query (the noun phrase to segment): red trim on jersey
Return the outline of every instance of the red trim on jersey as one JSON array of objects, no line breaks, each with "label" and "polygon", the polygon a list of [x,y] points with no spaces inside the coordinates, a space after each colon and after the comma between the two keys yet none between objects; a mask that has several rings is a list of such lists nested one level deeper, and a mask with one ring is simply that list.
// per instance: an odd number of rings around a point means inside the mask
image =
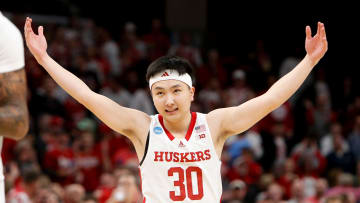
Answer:
[{"label": "red trim on jersey", "polygon": [[185,137],[185,138],[188,142],[192,134],[196,121],[197,116],[196,112],[192,112],[192,117],[189,128]]},{"label": "red trim on jersey", "polygon": [[[192,134],[196,121],[197,116],[196,112],[191,112],[191,121],[185,137],[185,138],[188,142]],[[175,138],[165,127],[163,122],[163,118],[162,115],[159,114],[158,117],[160,123],[166,134],[171,141]]]},{"label": "red trim on jersey", "polygon": [[163,123],[163,119],[162,115],[159,114],[158,117],[160,123],[166,134],[171,141],[175,138],[165,127]]}]

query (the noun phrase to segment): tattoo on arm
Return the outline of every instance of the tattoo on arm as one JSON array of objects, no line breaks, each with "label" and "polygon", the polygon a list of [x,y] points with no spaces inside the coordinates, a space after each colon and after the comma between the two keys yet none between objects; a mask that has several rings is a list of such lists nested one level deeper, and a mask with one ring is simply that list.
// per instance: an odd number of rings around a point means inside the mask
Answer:
[{"label": "tattoo on arm", "polygon": [[27,92],[26,83],[25,69],[21,69],[16,71],[5,73],[0,74],[0,136],[3,136],[11,138],[15,138],[23,137],[27,131],[29,121],[28,114],[26,90]]}]

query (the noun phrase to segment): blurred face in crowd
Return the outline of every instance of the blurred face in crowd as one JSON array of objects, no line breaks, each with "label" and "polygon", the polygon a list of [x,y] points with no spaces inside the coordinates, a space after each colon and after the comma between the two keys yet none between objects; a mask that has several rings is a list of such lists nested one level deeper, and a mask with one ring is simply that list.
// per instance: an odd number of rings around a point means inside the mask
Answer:
[{"label": "blurred face in crowd", "polygon": [[209,49],[208,55],[209,63],[217,63],[217,62],[219,58],[219,54],[217,50],[215,49],[211,49],[210,51]]},{"label": "blurred face in crowd", "polygon": [[325,194],[326,190],[327,192],[328,187],[328,183],[326,179],[321,178],[317,180],[316,183],[315,188],[316,186],[316,193],[320,196],[324,194]]},{"label": "blurred face in crowd", "polygon": [[68,185],[65,189],[65,197],[68,203],[74,203],[81,202],[85,196],[85,190],[82,185],[76,184],[71,184],[73,185]]},{"label": "blurred face in crowd", "polygon": [[286,160],[285,165],[285,172],[289,173],[293,173],[295,169],[295,164],[293,160],[293,159],[290,158]]},{"label": "blurred face in crowd", "polygon": [[245,197],[247,193],[247,191],[246,187],[236,187],[232,189],[232,194],[234,199],[239,200],[243,200]]},{"label": "blurred face in crowd", "polygon": [[65,146],[67,146],[68,145],[70,140],[69,135],[68,133],[64,132],[60,132],[57,136],[57,141],[58,141],[60,145]]},{"label": "blurred face in crowd", "polygon": [[94,138],[92,133],[88,132],[83,132],[82,135],[82,143],[85,149],[91,149],[93,147],[94,143]]},{"label": "blurred face in crowd", "polygon": [[332,125],[331,129],[331,133],[332,135],[336,135],[340,134],[341,136],[342,132],[342,128],[340,124],[336,123]]},{"label": "blurred face in crowd", "polygon": [[338,151],[342,150],[343,138],[341,134],[336,134],[338,135],[333,135],[334,149],[336,150],[340,150]]},{"label": "blurred face in crowd", "polygon": [[134,186],[136,186],[136,181],[134,176],[129,174],[127,175],[125,175],[121,177],[120,178],[118,182],[118,185],[122,186],[126,188]]},{"label": "blurred face in crowd", "polygon": [[156,108],[159,113],[168,121],[173,122],[179,121],[185,117],[190,111],[191,102],[193,101],[194,97],[195,88],[189,88],[189,86],[182,82],[177,80],[165,80],[163,81],[159,81],[153,84],[151,89],[153,101]]},{"label": "blurred face in crowd", "polygon": [[37,197],[36,195],[34,203],[60,203],[59,197],[52,191],[48,189],[42,188],[44,189],[40,189],[37,193]]},{"label": "blurred face in crowd", "polygon": [[116,180],[114,176],[115,175],[113,175],[110,173],[105,173],[101,175],[100,181],[102,186],[113,187],[116,185]]},{"label": "blurred face in crowd", "polygon": [[296,179],[292,184],[292,193],[293,197],[297,198],[298,199],[302,199],[304,196],[304,184],[302,180],[298,179]]},{"label": "blurred face in crowd", "polygon": [[283,192],[282,188],[277,184],[274,183],[270,185],[268,189],[267,193],[269,197],[269,199],[273,200],[273,201],[277,202],[282,200]]},{"label": "blurred face in crowd", "polygon": [[47,77],[46,77],[43,84],[43,87],[46,92],[49,93],[53,92],[55,90],[57,85],[56,84],[52,79],[53,78]]},{"label": "blurred face in crowd", "polygon": [[117,182],[120,178],[121,177],[126,175],[130,175],[131,174],[131,170],[127,168],[116,168],[113,173],[115,177],[115,179]]}]

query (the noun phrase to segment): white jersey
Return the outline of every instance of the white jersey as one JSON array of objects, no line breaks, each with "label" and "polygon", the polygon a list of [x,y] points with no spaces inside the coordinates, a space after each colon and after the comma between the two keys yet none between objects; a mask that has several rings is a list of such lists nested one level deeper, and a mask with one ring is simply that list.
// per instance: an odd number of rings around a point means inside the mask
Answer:
[{"label": "white jersey", "polygon": [[[0,12],[0,74],[17,70],[23,68],[25,64],[24,59],[24,50],[23,39],[21,34],[18,28],[12,23]],[[0,202],[5,202],[4,185],[4,179],[2,161],[0,156]],[[0,134],[0,153],[2,150],[2,146],[3,138]]]},{"label": "white jersey", "polygon": [[160,115],[151,116],[150,130],[143,159],[140,164],[140,171],[142,183],[142,192],[144,196],[144,202],[149,203],[167,203],[171,202],[198,203],[205,203],[220,202],[222,191],[222,186],[220,170],[221,168],[221,161],[216,153],[207,122],[205,114],[197,113],[193,112],[191,122],[185,138],[180,139],[176,138],[164,127],[162,116]]},{"label": "white jersey", "polygon": [[23,68],[25,63],[24,56],[24,48],[23,39],[21,33],[17,27],[8,19],[0,13],[0,73],[8,72],[16,70]]}]

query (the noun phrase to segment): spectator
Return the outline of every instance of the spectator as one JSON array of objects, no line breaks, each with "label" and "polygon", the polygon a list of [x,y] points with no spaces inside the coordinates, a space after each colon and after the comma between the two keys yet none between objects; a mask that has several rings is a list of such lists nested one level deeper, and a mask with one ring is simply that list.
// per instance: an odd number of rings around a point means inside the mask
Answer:
[{"label": "spectator", "polygon": [[227,90],[226,94],[227,98],[225,100],[225,106],[235,106],[239,105],[252,98],[255,97],[255,94],[251,89],[246,83],[246,73],[242,70],[240,69],[233,71],[232,76],[233,84],[231,88]]},{"label": "spectator", "polygon": [[322,156],[320,151],[318,148],[315,136],[309,135],[303,139],[300,143],[295,146],[293,150],[291,155],[295,162],[297,167],[296,168],[296,172],[300,177],[307,176],[318,177],[324,172],[326,165],[326,161],[325,157]]},{"label": "spectator", "polygon": [[113,191],[110,198],[107,202],[108,203],[138,203],[143,200],[142,199],[142,195],[137,186],[135,176],[131,174],[126,174],[128,175],[124,175],[119,178],[118,183],[116,187]]},{"label": "spectator", "polygon": [[359,115],[355,117],[355,121],[352,132],[350,134],[348,138],[348,143],[349,141],[351,151],[355,156],[357,161],[360,161],[360,126],[360,113]]},{"label": "spectator", "polygon": [[[331,151],[334,151],[334,141],[336,136],[343,136],[342,131],[342,127],[340,123],[337,122],[333,123],[332,122],[330,133],[320,138],[320,146],[321,152],[323,156],[327,156]],[[347,140],[342,139],[341,142],[342,147],[345,151],[349,150],[349,144],[345,141]]]},{"label": "spectator", "polygon": [[232,169],[228,172],[227,176],[230,180],[239,179],[243,180],[248,186],[250,186],[257,183],[259,179],[262,172],[262,169],[260,165],[254,161],[253,156],[253,154],[250,148],[244,148],[242,154],[242,156],[237,158],[233,163]]},{"label": "spectator", "polygon": [[343,171],[347,173],[350,173],[355,174],[356,168],[356,161],[355,156],[351,153],[349,149],[344,147],[348,145],[344,145],[345,142],[343,137],[342,134],[334,134],[332,138],[333,138],[334,149],[330,152],[326,158],[327,160],[327,170],[338,169]]},{"label": "spectator", "polygon": [[247,190],[246,184],[241,180],[237,179],[230,182],[229,186],[229,190],[224,191],[222,198],[222,203],[244,203],[246,198]]},{"label": "spectator", "polygon": [[191,44],[192,38],[191,34],[186,32],[184,32],[180,34],[180,43],[171,46],[168,53],[170,55],[174,55],[182,57],[190,61],[190,63],[196,67],[201,67],[202,63],[203,65],[203,59],[202,61],[200,50],[196,47]]},{"label": "spectator", "polygon": [[93,134],[89,132],[83,131],[80,136],[80,137],[76,139],[74,145],[73,144],[74,150],[74,155],[76,166],[78,170],[76,177],[77,181],[82,184],[87,192],[93,192],[97,188],[99,184],[102,167],[102,161],[100,151],[96,150],[94,136]]},{"label": "spectator", "polygon": [[224,86],[228,84],[227,75],[226,69],[223,66],[222,61],[221,63],[219,53],[217,49],[211,49],[207,51],[207,60],[205,64],[197,69],[196,72],[197,84],[200,88],[204,88],[207,84],[209,78],[217,78],[219,82],[221,88],[226,87]]},{"label": "spectator", "polygon": [[64,197],[65,197],[64,203],[77,203],[82,202],[83,199],[84,201],[85,195],[85,190],[83,186],[79,184],[72,184],[65,187],[65,193]]},{"label": "spectator", "polygon": [[8,202],[13,203],[31,203],[33,198],[35,198],[39,188],[38,187],[38,182],[40,178],[40,173],[36,171],[26,171],[24,174],[23,179],[13,188],[8,192],[7,198],[6,198]]},{"label": "spectator", "polygon": [[152,61],[164,55],[166,55],[170,47],[170,40],[168,35],[164,32],[163,25],[161,20],[157,18],[153,18],[152,23],[151,32],[143,36],[143,39],[147,47],[147,50],[150,61]]}]

